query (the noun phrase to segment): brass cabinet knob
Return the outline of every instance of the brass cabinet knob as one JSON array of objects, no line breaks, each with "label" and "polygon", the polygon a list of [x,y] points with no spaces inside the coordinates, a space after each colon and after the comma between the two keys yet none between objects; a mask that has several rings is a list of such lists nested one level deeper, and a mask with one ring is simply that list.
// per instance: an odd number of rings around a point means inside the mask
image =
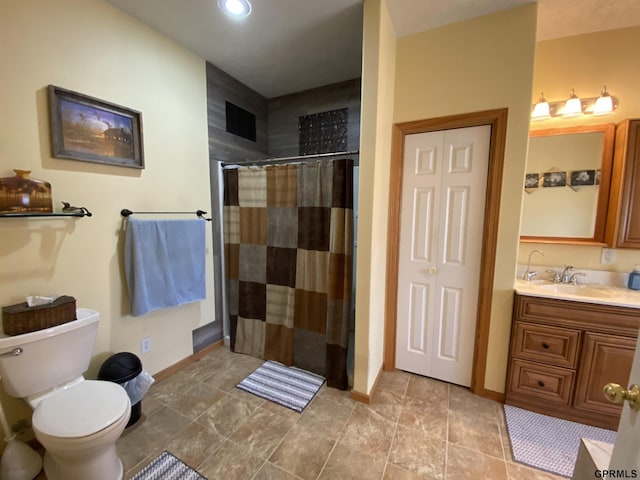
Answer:
[{"label": "brass cabinet knob", "polygon": [[637,411],[640,410],[640,386],[636,384],[632,384],[627,391],[618,384],[610,383],[604,386],[603,392],[606,398],[613,403],[622,403],[626,400],[628,401],[632,409]]}]

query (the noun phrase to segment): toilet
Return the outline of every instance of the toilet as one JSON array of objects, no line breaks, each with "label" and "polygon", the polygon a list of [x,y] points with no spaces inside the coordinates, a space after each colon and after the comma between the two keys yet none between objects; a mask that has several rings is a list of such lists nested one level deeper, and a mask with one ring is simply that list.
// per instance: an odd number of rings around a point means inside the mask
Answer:
[{"label": "toilet", "polygon": [[44,458],[44,470],[49,480],[121,480],[123,476],[123,465],[116,452],[116,442],[124,430],[130,417],[131,407],[129,398],[123,387],[112,382],[85,379],[83,375],[89,366],[95,344],[100,313],[91,309],[78,308],[76,320],[46,329],[15,336],[0,338],[0,371],[1,381],[7,394],[25,400],[33,410],[32,425],[36,437],[46,450]]}]

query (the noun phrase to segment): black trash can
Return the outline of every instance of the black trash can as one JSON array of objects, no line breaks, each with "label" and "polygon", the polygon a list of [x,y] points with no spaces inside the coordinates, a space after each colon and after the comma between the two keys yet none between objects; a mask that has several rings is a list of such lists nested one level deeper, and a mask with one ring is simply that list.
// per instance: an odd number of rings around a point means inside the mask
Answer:
[{"label": "black trash can", "polygon": [[[135,378],[142,372],[142,362],[135,354],[128,352],[120,352],[109,357],[102,365],[98,373],[98,380],[102,380],[114,382],[122,385],[126,382]],[[128,423],[126,427],[133,425],[141,417],[141,400],[131,406],[131,415]]]}]

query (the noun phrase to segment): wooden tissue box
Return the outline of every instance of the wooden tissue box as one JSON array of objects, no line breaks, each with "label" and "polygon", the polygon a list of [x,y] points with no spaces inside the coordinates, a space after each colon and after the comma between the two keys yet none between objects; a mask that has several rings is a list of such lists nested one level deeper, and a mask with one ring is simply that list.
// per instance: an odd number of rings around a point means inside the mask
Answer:
[{"label": "wooden tissue box", "polygon": [[56,300],[49,304],[31,307],[25,302],[9,306],[2,307],[2,323],[5,335],[16,335],[44,329],[65,323],[76,319],[76,298],[69,296],[60,296]]}]

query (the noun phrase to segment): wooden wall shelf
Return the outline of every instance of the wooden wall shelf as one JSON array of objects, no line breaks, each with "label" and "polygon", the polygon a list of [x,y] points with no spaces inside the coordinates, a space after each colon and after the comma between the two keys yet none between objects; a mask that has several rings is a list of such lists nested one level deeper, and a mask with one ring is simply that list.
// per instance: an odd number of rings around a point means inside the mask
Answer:
[{"label": "wooden wall shelf", "polygon": [[71,217],[91,217],[92,213],[83,207],[71,207],[75,209],[72,211],[68,211],[52,212],[48,213],[44,212],[27,212],[5,213],[0,213],[0,218],[32,218]]},{"label": "wooden wall shelf", "polygon": [[0,218],[24,218],[47,217],[77,217],[92,216],[82,212],[75,213],[55,212],[53,213],[18,213],[4,214],[0,214]]}]

